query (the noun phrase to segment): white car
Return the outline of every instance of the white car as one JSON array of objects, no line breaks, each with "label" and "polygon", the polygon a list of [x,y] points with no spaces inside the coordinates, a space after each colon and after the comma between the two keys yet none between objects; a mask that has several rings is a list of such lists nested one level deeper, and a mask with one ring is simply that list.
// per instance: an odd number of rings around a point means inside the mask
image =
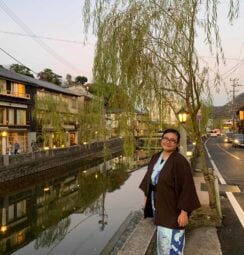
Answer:
[{"label": "white car", "polygon": [[217,132],[211,132],[210,135],[212,137],[217,137],[218,136]]}]

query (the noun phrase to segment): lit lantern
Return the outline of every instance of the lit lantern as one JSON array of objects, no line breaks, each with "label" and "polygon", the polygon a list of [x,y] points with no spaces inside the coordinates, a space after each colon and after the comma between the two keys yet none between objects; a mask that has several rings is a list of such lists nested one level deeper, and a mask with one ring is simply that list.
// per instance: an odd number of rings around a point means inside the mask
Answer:
[{"label": "lit lantern", "polygon": [[180,123],[184,124],[185,123],[186,123],[188,113],[182,108],[181,109],[178,113],[178,116]]}]

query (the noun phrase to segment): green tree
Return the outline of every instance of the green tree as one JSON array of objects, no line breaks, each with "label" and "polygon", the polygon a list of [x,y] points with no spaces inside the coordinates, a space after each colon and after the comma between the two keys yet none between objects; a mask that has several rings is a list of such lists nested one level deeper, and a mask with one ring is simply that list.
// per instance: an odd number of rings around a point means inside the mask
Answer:
[{"label": "green tree", "polygon": [[28,76],[34,78],[34,76],[31,72],[30,68],[27,67],[23,65],[17,64],[13,64],[10,66],[10,70],[20,74]]},{"label": "green tree", "polygon": [[41,80],[53,83],[59,86],[62,84],[61,80],[62,76],[55,73],[50,69],[49,68],[45,68],[45,69],[37,74],[38,78]]},{"label": "green tree", "polygon": [[[196,40],[197,32],[201,31],[205,32],[205,40],[208,44],[210,50],[215,57],[218,65],[220,57],[224,57],[219,33],[217,20],[218,14],[217,9],[219,2],[215,0],[207,0],[203,3],[198,0],[183,1],[179,0],[152,0],[124,1],[116,0],[112,1],[98,0],[94,6],[90,0],[86,0],[83,8],[85,28],[87,33],[90,24],[93,24],[93,30],[98,37],[96,53],[94,64],[94,79],[97,84],[113,83],[122,88],[131,104],[127,104],[128,107],[133,105],[134,109],[140,107],[149,110],[153,100],[157,100],[162,106],[162,102],[170,106],[176,114],[180,106],[184,106],[189,113],[192,129],[197,140],[197,145],[200,151],[202,168],[208,187],[211,207],[216,205],[214,187],[206,164],[205,153],[201,139],[201,132],[197,120],[197,114],[202,105],[211,103],[211,97],[208,79],[208,66],[200,65],[196,47]],[[230,0],[229,18],[231,22],[238,16],[238,1]],[[216,75],[217,82],[220,76]],[[134,110],[126,108],[130,111]]]},{"label": "green tree", "polygon": [[70,87],[74,85],[74,81],[72,79],[72,75],[68,74],[67,73],[66,78],[65,85],[68,87]]},{"label": "green tree", "polygon": [[35,97],[35,107],[32,113],[38,124],[41,129],[42,137],[44,146],[48,146],[51,148],[55,145],[59,147],[66,142],[66,133],[64,127],[65,123],[69,122],[72,118],[73,121],[77,116],[69,112],[68,103],[61,97],[57,95],[49,94],[40,95]]},{"label": "green tree", "polygon": [[82,85],[86,83],[88,81],[87,77],[83,76],[77,76],[75,79],[75,83],[78,84]]}]

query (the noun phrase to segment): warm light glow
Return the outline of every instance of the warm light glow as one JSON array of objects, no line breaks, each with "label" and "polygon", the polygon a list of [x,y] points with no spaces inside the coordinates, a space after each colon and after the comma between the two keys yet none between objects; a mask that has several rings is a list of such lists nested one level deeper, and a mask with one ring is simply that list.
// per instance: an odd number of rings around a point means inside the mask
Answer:
[{"label": "warm light glow", "polygon": [[61,146],[63,149],[65,147],[63,143]]},{"label": "warm light glow", "polygon": [[88,142],[83,142],[84,145],[88,144],[86,143]]},{"label": "warm light glow", "polygon": [[53,148],[56,148],[56,145],[53,145]]},{"label": "warm light glow", "polygon": [[97,173],[95,176],[96,180],[98,177]]},{"label": "warm light glow", "polygon": [[95,134],[98,134],[98,131],[95,131]]},{"label": "warm light glow", "polygon": [[191,157],[193,155],[192,151],[187,151],[186,154],[186,156]]},{"label": "warm light glow", "polygon": [[242,110],[240,110],[239,113],[240,120],[244,120],[244,111]]},{"label": "warm light glow", "polygon": [[196,147],[196,142],[195,141],[192,143],[194,147],[195,145]]},{"label": "warm light glow", "polygon": [[178,116],[180,123],[185,123],[186,122],[188,113],[182,108],[178,113]]},{"label": "warm light glow", "polygon": [[8,226],[4,225],[2,226],[1,227],[1,232],[4,233],[7,231],[7,227]]},{"label": "warm light glow", "polygon": [[48,187],[46,187],[42,190],[45,192],[49,191],[51,189]]},{"label": "warm light glow", "polygon": [[5,131],[2,132],[2,137],[7,137],[7,132]]},{"label": "warm light glow", "polygon": [[50,147],[46,146],[45,145],[44,150],[49,150],[49,148]]}]

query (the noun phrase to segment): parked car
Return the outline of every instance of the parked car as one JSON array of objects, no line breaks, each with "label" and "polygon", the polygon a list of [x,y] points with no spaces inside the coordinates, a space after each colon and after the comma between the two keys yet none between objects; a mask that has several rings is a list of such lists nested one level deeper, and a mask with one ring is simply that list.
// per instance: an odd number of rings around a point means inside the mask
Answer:
[{"label": "parked car", "polygon": [[224,142],[231,143],[233,139],[233,132],[226,132],[224,138]]},{"label": "parked car", "polygon": [[217,137],[218,135],[217,131],[212,130],[210,133],[210,137]]},{"label": "parked car", "polygon": [[237,146],[241,147],[244,147],[244,134],[234,134],[233,137],[232,146],[235,147],[239,147]]}]

